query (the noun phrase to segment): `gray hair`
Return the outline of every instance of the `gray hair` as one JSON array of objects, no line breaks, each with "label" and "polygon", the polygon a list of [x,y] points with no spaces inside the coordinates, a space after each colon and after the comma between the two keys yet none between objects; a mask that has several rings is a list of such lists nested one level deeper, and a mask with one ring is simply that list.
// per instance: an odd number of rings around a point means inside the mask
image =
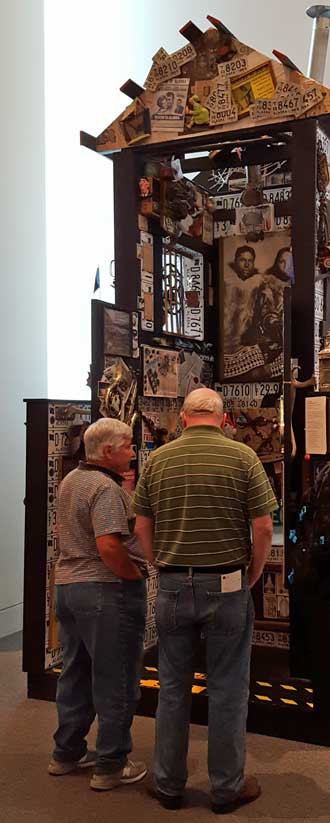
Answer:
[{"label": "gray hair", "polygon": [[188,417],[199,414],[210,414],[217,415],[222,417],[223,413],[223,401],[220,394],[210,389],[200,388],[202,389],[196,389],[187,395],[183,405],[183,411]]},{"label": "gray hair", "polygon": [[132,429],[125,423],[116,419],[110,418],[101,418],[89,426],[85,433],[84,438],[85,451],[87,460],[95,461],[103,458],[103,446],[110,445],[114,451],[118,450],[125,440],[131,440],[132,436]]}]

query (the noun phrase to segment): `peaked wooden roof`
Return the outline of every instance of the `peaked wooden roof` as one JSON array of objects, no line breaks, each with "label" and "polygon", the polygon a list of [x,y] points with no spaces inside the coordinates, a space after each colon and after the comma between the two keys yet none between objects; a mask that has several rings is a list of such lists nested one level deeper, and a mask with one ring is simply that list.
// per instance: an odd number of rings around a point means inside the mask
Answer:
[{"label": "peaked wooden roof", "polygon": [[129,79],[120,89],[131,98],[131,103],[97,138],[90,138],[96,151],[106,154],[138,144],[163,144],[200,135],[220,134],[272,123],[288,123],[293,120],[313,117],[330,113],[330,89],[305,77],[288,57],[277,51],[272,52],[277,59],[271,59],[241,42],[216,18],[207,16],[212,27],[203,32],[190,20],[180,31],[185,39],[182,48],[170,55],[161,47],[153,57],[150,71],[143,87]]}]

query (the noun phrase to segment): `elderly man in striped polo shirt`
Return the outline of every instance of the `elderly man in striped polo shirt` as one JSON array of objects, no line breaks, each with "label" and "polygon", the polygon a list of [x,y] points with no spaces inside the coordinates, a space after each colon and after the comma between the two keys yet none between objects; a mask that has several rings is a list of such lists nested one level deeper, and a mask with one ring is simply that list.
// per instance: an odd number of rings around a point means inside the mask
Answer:
[{"label": "elderly man in striped polo shirt", "polygon": [[[63,667],[58,681],[56,698],[59,724],[54,736],[55,748],[48,770],[51,775],[60,776],[82,767],[97,765],[89,785],[92,789],[101,791],[142,780],[147,770],[144,763],[134,763],[126,758],[132,748],[130,730],[135,709],[144,635],[146,596],[145,585],[146,565],[133,531],[135,518],[130,495],[121,487],[122,473],[127,470],[134,455],[131,429],[126,423],[111,419],[100,419],[88,428],[84,437],[86,460],[64,478],[59,488],[58,519],[60,552],[55,571],[55,596],[60,640],[63,647]],[[98,732],[95,752],[88,752],[85,738],[97,713],[98,717]]]},{"label": "elderly man in striped polo shirt", "polygon": [[181,413],[184,430],[180,438],[159,448],[151,455],[137,486],[135,499],[136,531],[147,556],[153,551],[160,572],[159,589],[156,604],[156,622],[159,638],[159,665],[160,693],[156,722],[156,744],[154,770],[155,796],[165,808],[178,808],[181,804],[187,776],[186,766],[196,630],[206,638],[207,676],[209,707],[208,766],[212,792],[212,808],[215,813],[226,813],[257,798],[262,791],[255,777],[244,777],[246,723],[249,688],[249,670],[254,612],[250,590],[261,575],[272,538],[272,520],[270,514],[278,506],[259,458],[248,446],[225,438],[220,428],[223,415],[223,402],[216,392],[206,388],[196,390],[187,396]]}]

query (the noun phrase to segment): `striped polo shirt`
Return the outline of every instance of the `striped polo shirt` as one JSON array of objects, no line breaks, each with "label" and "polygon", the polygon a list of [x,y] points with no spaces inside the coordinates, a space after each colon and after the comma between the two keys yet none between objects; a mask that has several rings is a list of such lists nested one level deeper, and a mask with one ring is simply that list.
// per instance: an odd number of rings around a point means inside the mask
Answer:
[{"label": "striped polo shirt", "polygon": [[62,584],[94,581],[101,582],[115,582],[119,580],[103,562],[97,550],[96,537],[111,534],[120,534],[131,559],[138,562],[142,560],[138,542],[133,534],[135,519],[131,496],[121,486],[121,478],[107,469],[81,461],[78,468],[70,472],[61,483],[59,489],[57,514],[60,552],[55,569],[55,584]]},{"label": "striped polo shirt", "polygon": [[251,551],[250,530],[250,520],[277,510],[278,505],[263,467],[258,457],[250,447],[226,438],[218,427],[197,425],[186,428],[178,439],[159,448],[150,457],[136,487],[134,507],[137,514],[154,518],[154,554],[159,565],[172,565],[203,566],[240,564],[249,561]]}]

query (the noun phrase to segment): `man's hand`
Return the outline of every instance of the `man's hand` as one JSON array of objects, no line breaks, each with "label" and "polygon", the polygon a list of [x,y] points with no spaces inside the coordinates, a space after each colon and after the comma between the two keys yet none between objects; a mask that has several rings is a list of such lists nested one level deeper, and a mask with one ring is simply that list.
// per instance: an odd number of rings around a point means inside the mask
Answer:
[{"label": "man's hand", "polygon": [[260,577],[263,571],[267,555],[272,545],[272,539],[273,527],[271,515],[265,515],[252,520],[252,552],[251,561],[247,571],[248,575],[250,588],[253,587]]},{"label": "man's hand", "polygon": [[96,537],[96,544],[98,552],[104,564],[113,572],[116,577],[128,580],[134,580],[143,579],[143,576],[138,567],[134,562],[130,560],[127,550],[123,542],[120,534],[109,534],[102,536]]},{"label": "man's hand", "polygon": [[140,543],[144,557],[147,561],[153,565],[155,565],[155,559],[153,553],[152,543],[153,537],[153,519],[137,514],[134,532]]}]

